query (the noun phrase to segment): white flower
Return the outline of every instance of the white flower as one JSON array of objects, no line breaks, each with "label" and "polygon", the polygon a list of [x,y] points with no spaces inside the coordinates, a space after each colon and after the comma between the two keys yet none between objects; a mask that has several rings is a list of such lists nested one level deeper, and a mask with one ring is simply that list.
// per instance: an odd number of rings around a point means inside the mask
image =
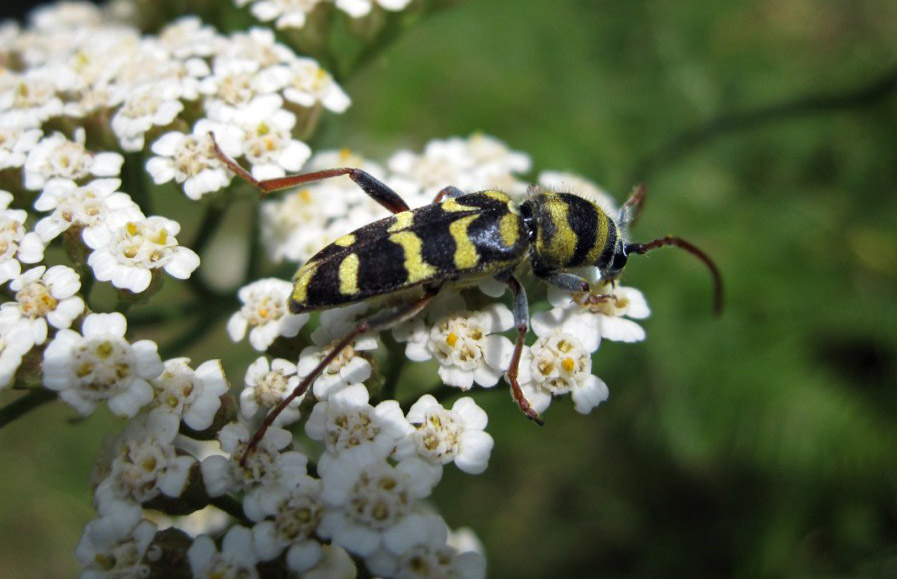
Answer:
[{"label": "white flower", "polygon": [[260,180],[282,177],[287,171],[295,172],[300,169],[311,154],[311,150],[305,143],[291,138],[291,131],[296,121],[295,115],[283,108],[283,99],[278,95],[271,94],[256,97],[247,105],[236,112],[233,121],[245,131],[242,142],[243,152],[251,165],[251,172],[253,177]]},{"label": "white flower", "polygon": [[106,314],[91,314],[84,319],[82,334],[66,329],[60,330],[44,352],[43,366],[44,386],[59,392],[59,397],[84,415],[91,413],[99,401],[106,400],[115,415],[130,417],[152,400],[153,392],[148,380],[156,377],[164,370],[155,343],[146,339],[130,344],[125,340],[126,318],[120,313]]},{"label": "white flower", "polygon": [[98,226],[106,222],[110,215],[119,212],[124,213],[128,219],[138,219],[142,217],[141,211],[128,194],[118,191],[121,184],[119,179],[95,179],[80,187],[73,180],[55,179],[47,183],[39,197],[34,201],[34,208],[39,211],[53,211],[50,215],[43,218],[35,224],[35,231],[44,242],[48,242],[73,226],[80,229]]},{"label": "white flower", "polygon": [[[289,28],[301,28],[305,26],[307,15],[323,0],[255,0],[252,4],[251,11],[259,20],[266,22],[277,19],[275,25],[278,29]],[[238,5],[242,5],[252,0],[238,0]]]},{"label": "white flower", "polygon": [[243,424],[230,423],[218,433],[222,451],[230,454],[230,458],[220,455],[209,456],[202,461],[201,468],[206,489],[210,496],[216,497],[231,492],[244,491],[243,507],[247,517],[254,521],[265,519],[267,502],[292,488],[302,477],[306,476],[307,457],[298,451],[283,451],[292,441],[292,435],[284,429],[271,426],[251,453],[244,457],[251,434]]},{"label": "white flower", "polygon": [[539,320],[540,314],[534,314],[533,328],[538,337],[533,345],[524,349],[521,358],[518,377],[520,385],[526,398],[537,412],[543,412],[550,404],[552,396],[571,393],[576,411],[584,414],[608,398],[608,389],[605,383],[592,373],[592,351],[584,347],[579,338],[544,320]]},{"label": "white flower", "polygon": [[226,40],[210,25],[204,24],[198,16],[183,16],[166,25],[159,33],[157,40],[162,47],[175,58],[184,59],[195,56],[209,57],[220,51]]},{"label": "white flower", "polygon": [[115,442],[109,475],[99,484],[96,494],[98,504],[108,500],[133,500],[139,503],[144,503],[162,495],[169,497],[178,497],[185,490],[190,470],[197,460],[191,456],[177,453],[174,440],[178,433],[179,420],[174,414],[160,412],[153,412],[130,422]]},{"label": "white flower", "polygon": [[256,524],[252,530],[256,552],[264,562],[277,558],[288,547],[286,559],[290,569],[297,573],[302,573],[319,564],[324,554],[321,544],[315,538],[317,527],[323,517],[324,505],[321,498],[322,484],[320,480],[305,476],[299,479],[293,487],[263,503],[263,512],[270,517]]},{"label": "white flower", "polygon": [[[346,550],[338,545],[332,544],[326,545],[322,545],[323,556],[320,562],[313,568],[307,571],[302,574],[303,579],[355,579],[358,575],[358,571],[353,560]],[[288,564],[290,564],[289,557]]]},{"label": "white flower", "polygon": [[229,385],[219,360],[210,360],[203,363],[194,370],[189,366],[190,358],[176,358],[165,361],[163,373],[149,382],[155,391],[153,406],[161,411],[175,415],[194,431],[203,431],[211,426],[216,413],[221,405],[221,396],[227,393]]},{"label": "white flower", "polygon": [[214,152],[208,133],[214,133],[216,141],[223,152],[231,156],[236,156],[242,153],[241,141],[242,132],[235,127],[212,122],[206,119],[201,119],[194,126],[192,133],[188,135],[180,132],[170,132],[163,135],[152,144],[151,148],[155,156],[146,161],[146,169],[157,185],[173,180],[182,185],[185,193],[191,199],[198,200],[205,194],[220,190],[230,182],[232,176]]},{"label": "white flower", "polygon": [[172,123],[183,109],[183,105],[179,99],[181,90],[173,79],[144,84],[137,87],[129,87],[123,102],[112,118],[111,123],[112,130],[116,135],[123,150],[132,152],[143,150],[145,134],[154,126],[162,127]]},{"label": "white flower", "polygon": [[23,128],[11,126],[0,126],[0,170],[11,168],[19,168],[23,166],[26,160],[28,151],[32,149],[40,139],[43,133],[39,128]]},{"label": "white flower", "polygon": [[33,333],[30,327],[20,320],[11,322],[1,319],[6,316],[0,316],[0,391],[10,385],[21,363],[23,356],[30,351],[33,346]]},{"label": "white flower", "polygon": [[383,548],[365,560],[371,572],[379,576],[409,579],[424,579],[436,577],[450,577],[460,579],[480,579],[486,577],[486,562],[482,554],[472,550],[460,552],[448,543],[448,529],[444,520],[436,514],[422,514],[414,513],[407,517],[397,525],[398,532],[391,533]]},{"label": "white flower", "polygon": [[43,259],[45,245],[35,232],[27,232],[24,224],[27,217],[27,211],[7,208],[13,198],[10,193],[0,190],[0,283],[4,283],[20,274],[21,270],[21,263],[37,263]]},{"label": "white flower", "polygon": [[129,518],[121,518],[110,516],[101,517],[87,523],[74,553],[82,567],[80,577],[87,579],[111,579],[117,577],[140,577],[150,574],[150,568],[144,561],[144,557],[156,533],[157,526],[148,520],[139,520],[139,513],[136,521]]},{"label": "white flower", "polygon": [[322,473],[327,472],[336,457],[348,452],[359,452],[369,456],[385,458],[391,454],[399,443],[412,432],[412,427],[405,419],[397,400],[386,400],[374,407],[369,404],[369,393],[363,384],[353,384],[331,394],[328,399],[317,403],[312,411],[306,424],[306,431],[310,438],[324,442],[326,451],[319,459],[318,470]]},{"label": "white flower", "polygon": [[392,465],[387,461],[365,453],[343,453],[337,458],[323,475],[323,498],[328,507],[319,527],[319,534],[344,547],[351,552],[363,556],[373,553],[387,541],[408,540],[395,535],[403,535],[406,531],[397,525],[413,511],[415,499],[426,497],[432,489],[430,479],[418,463],[408,462]]},{"label": "white flower", "polygon": [[48,323],[58,329],[66,329],[84,310],[84,301],[76,294],[80,288],[80,280],[78,274],[69,267],[60,265],[48,269],[44,266],[33,268],[20,275],[10,283],[10,289],[16,292],[16,301],[2,304],[2,317],[8,315],[7,310],[17,319],[22,321],[31,331],[32,340],[35,345],[41,345],[46,341],[48,332]]},{"label": "white flower", "polygon": [[[267,357],[263,356],[255,360],[247,370],[245,378],[245,386],[240,395],[240,407],[241,415],[247,419],[251,419],[258,413],[259,409],[269,410],[277,405],[293,391],[300,382],[300,378],[296,375],[297,369],[296,365],[284,359],[279,358],[275,359],[269,364]],[[278,416],[272,424],[279,426],[284,426],[296,421],[300,418],[299,406],[305,398],[304,394],[294,399]]]},{"label": "white flower", "polygon": [[243,305],[241,309],[230,317],[227,326],[228,333],[233,341],[241,341],[249,329],[249,342],[257,351],[265,351],[279,336],[290,337],[296,336],[309,317],[308,313],[290,314],[287,308],[287,301],[292,291],[292,286],[289,282],[273,278],[266,278],[251,283],[239,289],[238,296]]},{"label": "white flower", "polygon": [[594,338],[626,342],[635,342],[645,340],[645,331],[638,323],[626,318],[643,319],[650,315],[650,310],[642,293],[635,288],[620,286],[610,282],[593,285],[590,293],[578,292],[572,293],[553,287],[548,288],[548,299],[554,307],[549,315],[556,319],[563,319],[564,330],[580,337],[586,347],[593,350],[598,348],[591,345]]},{"label": "white flower", "polygon": [[[318,399],[325,399],[334,392],[350,384],[361,383],[370,377],[372,369],[370,362],[359,353],[375,350],[377,346],[377,337],[372,335],[363,335],[341,351],[324,369],[313,385],[313,392]],[[317,345],[307,347],[302,350],[297,366],[297,374],[305,378],[329,354],[335,345],[354,329],[356,316],[364,312],[367,306],[363,302],[347,306],[323,311],[320,316],[320,325],[311,335],[313,342]]]},{"label": "white flower", "polygon": [[440,364],[438,374],[445,384],[466,390],[471,388],[474,382],[486,387],[495,386],[508,364],[513,352],[513,344],[508,338],[498,334],[514,326],[513,313],[501,303],[493,303],[478,311],[467,311],[460,296],[453,299],[445,299],[431,305],[427,317],[435,321],[428,332],[421,321],[412,322],[413,328],[408,336],[396,333],[396,339],[402,341],[407,339],[406,354],[412,361],[422,361],[435,357]]},{"label": "white flower", "polygon": [[84,143],[85,137],[84,130],[79,128],[75,132],[75,140],[70,140],[60,133],[55,133],[42,139],[29,153],[24,166],[24,184],[27,189],[34,190],[42,189],[49,180],[57,178],[77,181],[92,175],[96,177],[114,177],[119,175],[124,158],[120,154],[112,152],[94,153],[86,149]]},{"label": "white flower", "polygon": [[87,259],[98,281],[110,281],[116,287],[138,293],[147,289],[152,281],[153,271],[162,268],[170,275],[179,279],[187,279],[200,264],[199,256],[189,248],[178,245],[176,236],[181,226],[175,221],[159,216],[153,216],[143,219],[131,220],[127,214],[120,212],[111,214],[103,226],[86,229],[82,234],[85,243],[94,250]]},{"label": "white flower", "polygon": [[254,551],[252,534],[249,528],[238,526],[234,526],[225,534],[220,553],[212,538],[207,535],[202,535],[196,538],[187,552],[187,556],[193,578],[213,579],[229,577],[247,579],[260,577],[256,568],[258,558]]},{"label": "white flower", "polygon": [[324,69],[314,59],[299,57],[289,65],[288,71],[290,75],[288,82],[282,92],[286,100],[309,109],[319,102],[327,109],[334,112],[341,113],[347,109],[351,101],[344,91]]},{"label": "white flower", "polygon": [[412,0],[336,0],[336,6],[354,18],[360,18],[368,15],[371,11],[374,4],[378,4],[384,9],[392,11],[399,11],[405,8]]},{"label": "white flower", "polygon": [[0,76],[0,111],[10,111],[15,113],[16,121],[7,126],[34,127],[39,126],[45,121],[62,113],[63,105],[54,82],[44,70],[38,69],[29,70],[21,74],[13,72],[8,68],[4,67],[4,74]]},{"label": "white flower", "polygon": [[414,432],[408,439],[410,443],[401,447],[397,457],[400,461],[411,459],[421,460],[434,476],[434,485],[441,476],[443,465],[453,461],[461,470],[470,474],[479,474],[486,469],[494,442],[491,436],[484,431],[488,418],[485,412],[468,396],[457,400],[450,410],[445,408],[432,396],[428,394],[423,396],[410,408],[406,418],[414,427]]}]

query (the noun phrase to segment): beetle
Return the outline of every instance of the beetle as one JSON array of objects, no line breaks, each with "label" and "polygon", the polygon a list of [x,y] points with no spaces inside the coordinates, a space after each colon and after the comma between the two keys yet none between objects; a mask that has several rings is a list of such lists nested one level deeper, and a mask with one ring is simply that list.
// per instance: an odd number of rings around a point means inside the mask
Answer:
[{"label": "beetle", "polygon": [[[579,195],[531,187],[525,200],[518,202],[504,192],[491,189],[468,194],[451,185],[440,190],[431,204],[412,209],[396,192],[367,172],[354,168],[336,168],[259,181],[221,150],[210,133],[213,150],[218,159],[237,176],[266,193],[345,175],[393,215],[359,228],[324,247],[299,268],[293,278],[293,290],[287,305],[292,313],[319,310],[416,289],[419,294],[399,305],[390,307],[358,322],[285,399],[269,412],[248,444],[240,462],[253,450],[278,415],[293,400],[302,395],[327,366],[362,333],[387,330],[419,314],[444,285],[472,284],[490,277],[505,283],[513,295],[513,313],[517,336],[507,375],[515,402],[528,418],[542,425],[542,420],[528,402],[517,380],[520,358],[529,326],[528,302],[524,288],[514,273],[526,263],[534,275],[549,284],[571,291],[590,292],[590,282],[571,271],[581,267],[596,266],[603,282],[616,282],[631,254],[641,254],[665,246],[680,247],[700,259],[710,270],[714,285],[714,309],[718,314],[722,306],[722,276],[709,255],[681,237],[667,236],[641,244],[628,241],[628,230],[639,214],[644,197],[644,186],[637,186],[614,220],[595,203]],[[591,296],[599,300],[614,299],[612,295]]]}]

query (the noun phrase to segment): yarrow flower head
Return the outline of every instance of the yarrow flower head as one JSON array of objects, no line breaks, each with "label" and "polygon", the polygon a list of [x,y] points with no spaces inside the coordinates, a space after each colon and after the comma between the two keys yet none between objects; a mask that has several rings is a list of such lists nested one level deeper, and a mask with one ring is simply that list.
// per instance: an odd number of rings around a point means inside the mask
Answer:
[{"label": "yarrow flower head", "polygon": [[21,263],[31,264],[39,262],[43,259],[45,245],[37,233],[28,231],[24,225],[28,215],[24,210],[8,209],[13,197],[8,191],[0,191],[0,283],[3,283],[21,274]]},{"label": "yarrow flower head", "polygon": [[190,367],[188,358],[175,358],[165,361],[163,373],[150,381],[154,391],[153,407],[162,412],[172,414],[194,431],[203,431],[211,426],[216,413],[221,405],[221,396],[225,395],[229,389],[229,384],[222,368],[220,360],[209,360],[199,365],[195,370]]},{"label": "yarrow flower head", "polygon": [[500,333],[514,327],[513,313],[504,304],[496,303],[474,311],[467,310],[461,297],[456,295],[431,304],[427,317],[434,322],[429,330],[419,319],[393,333],[398,341],[407,341],[406,354],[413,361],[424,361],[435,357],[440,364],[438,374],[445,384],[466,390],[470,389],[475,382],[485,387],[491,387],[496,384],[507,366],[513,353],[513,343]]},{"label": "yarrow flower head", "polygon": [[41,345],[46,341],[48,334],[48,324],[57,329],[67,329],[84,310],[85,305],[81,297],[76,295],[80,288],[80,279],[76,272],[67,266],[58,265],[48,269],[44,266],[35,267],[21,274],[10,283],[10,289],[15,292],[16,301],[3,303],[0,307],[0,318],[21,321],[31,332],[32,342],[36,345]]},{"label": "yarrow flower head", "polygon": [[197,462],[194,457],[176,452],[173,442],[178,432],[178,418],[172,414],[156,412],[142,415],[142,419],[131,421],[115,442],[108,476],[99,485],[96,492],[97,501],[131,500],[143,504],[161,495],[177,498],[185,490],[191,467]]},{"label": "yarrow flower head", "polygon": [[227,331],[233,341],[241,341],[248,331],[250,344],[258,351],[265,351],[279,336],[288,337],[295,337],[310,317],[306,313],[292,314],[287,311],[287,300],[292,291],[292,284],[283,280],[270,278],[259,280],[241,288],[237,295],[243,304],[242,309],[231,316],[227,325]]},{"label": "yarrow flower head", "polygon": [[[313,392],[318,399],[325,399],[335,392],[351,384],[364,382],[371,376],[372,368],[371,363],[362,355],[377,348],[377,338],[373,335],[365,334],[356,339],[332,360],[313,384]],[[356,317],[365,311],[367,304],[360,303],[324,311],[320,315],[321,324],[312,334],[311,338],[315,345],[302,349],[297,366],[297,373],[303,377],[308,375],[331,351],[336,344],[354,328]]]},{"label": "yarrow flower head", "polygon": [[363,556],[372,554],[385,543],[401,540],[408,531],[398,524],[414,511],[416,499],[427,497],[432,490],[431,479],[418,463],[404,462],[394,465],[378,457],[364,453],[343,453],[323,475],[323,500],[328,506],[319,527],[320,536],[331,539],[353,553]]},{"label": "yarrow flower head", "polygon": [[[297,365],[285,359],[277,358],[269,362],[267,357],[263,356],[256,359],[247,370],[245,378],[245,387],[240,395],[240,407],[243,418],[250,419],[256,416],[261,409],[269,410],[277,405],[299,385],[300,379],[297,373]],[[295,399],[278,415],[273,424],[279,426],[285,426],[299,419],[300,415],[299,406],[305,398],[304,394]]]},{"label": "yarrow flower head", "polygon": [[160,216],[134,219],[120,211],[109,216],[102,226],[85,230],[82,235],[85,243],[94,250],[87,259],[98,281],[110,281],[116,287],[140,294],[149,287],[156,270],[163,269],[174,278],[187,279],[200,264],[199,256],[190,249],[179,245],[175,236],[180,232],[180,223]]},{"label": "yarrow flower head", "polygon": [[124,159],[120,154],[114,152],[94,153],[85,148],[85,134],[82,128],[76,131],[74,140],[70,140],[60,133],[55,133],[42,139],[29,153],[24,166],[24,185],[29,190],[41,190],[49,180],[59,178],[74,181],[78,181],[90,177],[115,177],[119,175]]},{"label": "yarrow flower head", "polygon": [[292,440],[290,433],[278,427],[271,427],[253,451],[244,457],[250,437],[246,425],[231,423],[222,428],[219,434],[221,449],[231,457],[218,454],[207,457],[201,462],[201,469],[207,492],[212,497],[221,496],[230,492],[244,491],[243,509],[247,516],[256,522],[265,519],[266,502],[293,487],[295,481],[307,474],[306,467],[309,459],[301,452],[285,450]]},{"label": "yarrow flower head", "polygon": [[391,455],[402,440],[410,434],[411,426],[406,420],[396,400],[386,400],[374,407],[369,404],[369,393],[362,384],[354,384],[331,394],[328,399],[316,404],[306,424],[306,431],[311,439],[323,441],[326,451],[319,459],[319,472],[326,472],[335,459],[343,454],[351,452],[380,457],[384,459]]},{"label": "yarrow flower head", "polygon": [[43,367],[44,385],[48,388],[59,392],[59,397],[84,415],[92,413],[99,401],[107,401],[110,408],[117,415],[131,417],[152,400],[154,392],[148,380],[158,377],[163,371],[156,344],[148,340],[141,340],[131,344],[124,338],[128,323],[121,313],[91,314],[84,319],[81,333],[66,329],[59,330],[44,352]]},{"label": "yarrow flower head", "polygon": [[121,214],[132,220],[140,219],[142,214],[139,208],[129,195],[119,190],[122,182],[118,179],[94,179],[81,187],[71,180],[55,179],[46,184],[41,194],[34,202],[34,208],[39,211],[52,213],[38,221],[35,227],[35,232],[45,243],[50,241],[71,228],[75,228],[79,234],[84,228],[101,227],[114,214]]},{"label": "yarrow flower head", "polygon": [[538,338],[533,345],[525,348],[521,358],[519,378],[520,384],[526,397],[537,412],[543,412],[548,406],[553,396],[571,394],[577,411],[581,413],[587,413],[601,402],[608,398],[608,390],[606,384],[592,373],[592,350],[584,346],[582,341],[575,335],[564,331],[563,327],[547,315],[538,313],[532,316],[533,329]]},{"label": "yarrow flower head", "polygon": [[151,149],[157,155],[147,160],[146,169],[157,185],[173,180],[182,185],[184,192],[190,199],[199,200],[203,195],[220,190],[230,182],[231,177],[221,161],[215,156],[210,134],[214,134],[218,147],[226,154],[237,157],[241,152],[241,144],[242,132],[235,127],[202,119],[194,125],[192,133],[186,134],[174,130],[163,135],[153,143]]},{"label": "yarrow flower head", "polygon": [[491,436],[484,431],[488,418],[485,412],[469,397],[460,398],[449,410],[445,408],[431,395],[427,394],[420,398],[409,410],[406,418],[414,428],[413,434],[407,438],[397,454],[399,460],[420,460],[432,474],[434,485],[441,476],[443,465],[453,461],[461,470],[470,474],[480,474],[486,469],[494,442]]},{"label": "yarrow flower head", "polygon": [[486,563],[482,553],[472,550],[461,551],[449,543],[449,535],[447,525],[442,518],[434,514],[420,514],[414,513],[405,518],[398,526],[401,532],[393,533],[390,538],[378,552],[366,558],[366,562],[373,572],[385,577],[399,577],[409,579],[435,577],[456,577],[460,579],[483,579],[486,575]]}]

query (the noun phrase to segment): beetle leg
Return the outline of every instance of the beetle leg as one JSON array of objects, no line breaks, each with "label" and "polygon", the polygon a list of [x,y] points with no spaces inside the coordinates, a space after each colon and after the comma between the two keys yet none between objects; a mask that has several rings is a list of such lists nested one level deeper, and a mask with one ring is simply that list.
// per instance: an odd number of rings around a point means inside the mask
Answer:
[{"label": "beetle leg", "polygon": [[433,201],[433,203],[439,203],[447,198],[452,199],[464,195],[464,192],[458,188],[453,186],[446,186],[438,192]]},{"label": "beetle leg", "polygon": [[368,332],[386,330],[414,317],[421,312],[438,292],[439,287],[427,287],[423,296],[414,301],[379,312],[370,317],[358,321],[353,329],[335,345],[332,349],[309,374],[305,376],[292,392],[268,413],[249,441],[239,460],[241,466],[245,466],[246,459],[254,450],[276,418],[293,400],[303,395],[329,364],[340,355],[343,350],[350,345],[360,336]]},{"label": "beetle leg", "polygon": [[508,285],[514,297],[514,303],[513,312],[515,324],[518,334],[512,358],[507,371],[507,378],[510,383],[513,397],[524,414],[539,425],[545,424],[526,398],[517,380],[520,360],[529,323],[528,304],[525,289],[513,275],[509,275],[505,281]]},{"label": "beetle leg", "polygon": [[541,277],[545,282],[564,290],[574,292],[590,292],[590,283],[580,276],[574,274],[562,272],[553,272]]},{"label": "beetle leg", "polygon": [[315,181],[346,175],[352,180],[373,199],[385,208],[393,213],[397,213],[410,210],[408,204],[394,191],[385,184],[361,169],[349,168],[336,168],[266,180],[257,180],[244,168],[222,151],[215,140],[213,133],[209,133],[214,151],[219,160],[240,178],[259,189],[265,194]]}]

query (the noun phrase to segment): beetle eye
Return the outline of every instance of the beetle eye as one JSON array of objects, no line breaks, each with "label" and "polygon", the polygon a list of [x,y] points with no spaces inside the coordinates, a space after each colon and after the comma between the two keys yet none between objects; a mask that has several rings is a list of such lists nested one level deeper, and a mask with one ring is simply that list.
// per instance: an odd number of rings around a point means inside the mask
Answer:
[{"label": "beetle eye", "polygon": [[612,263],[611,269],[616,272],[618,272],[624,268],[627,262],[628,258],[622,245],[619,245],[615,251]]}]

